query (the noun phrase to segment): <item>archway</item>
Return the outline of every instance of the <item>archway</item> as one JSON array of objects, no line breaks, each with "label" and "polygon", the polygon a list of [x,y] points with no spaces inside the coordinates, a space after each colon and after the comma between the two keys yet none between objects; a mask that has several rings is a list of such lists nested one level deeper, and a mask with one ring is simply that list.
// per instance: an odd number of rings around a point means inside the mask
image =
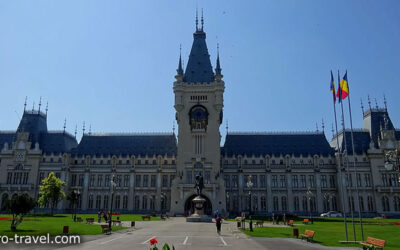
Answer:
[{"label": "archway", "polygon": [[[187,199],[185,203],[185,212],[189,212],[190,210],[190,214],[193,214],[194,212],[194,208],[192,200],[198,195],[196,194],[194,194],[187,198]],[[212,210],[212,204],[210,200],[209,200],[207,196],[203,195],[202,196],[206,201],[204,205],[204,213],[211,216],[213,211]]]}]

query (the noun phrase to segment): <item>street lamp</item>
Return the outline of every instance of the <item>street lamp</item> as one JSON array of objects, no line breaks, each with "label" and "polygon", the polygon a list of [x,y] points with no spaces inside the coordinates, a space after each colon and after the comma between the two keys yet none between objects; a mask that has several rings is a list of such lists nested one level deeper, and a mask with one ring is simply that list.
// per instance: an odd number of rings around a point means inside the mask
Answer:
[{"label": "street lamp", "polygon": [[112,227],[112,213],[113,203],[114,193],[116,185],[115,178],[115,174],[113,174],[111,182],[111,188],[110,186],[111,192],[111,206],[110,210],[109,225],[109,229],[111,233]]},{"label": "street lamp", "polygon": [[308,186],[307,191],[306,193],[309,201],[309,218],[311,223],[313,224],[311,217],[311,197],[313,194],[310,188],[310,186]]},{"label": "street lamp", "polygon": [[252,206],[251,208],[252,202],[251,193],[251,189],[253,186],[253,184],[251,180],[252,176],[250,174],[248,177],[247,186],[249,190],[249,206],[250,204],[249,211],[250,222],[249,225],[249,229],[252,233],[253,229],[252,226],[252,216],[251,218],[252,210]]},{"label": "street lamp", "polygon": [[78,203],[80,195],[80,191],[78,190],[74,190],[73,192],[74,196],[73,198],[74,204],[74,222],[76,222],[77,208]]}]

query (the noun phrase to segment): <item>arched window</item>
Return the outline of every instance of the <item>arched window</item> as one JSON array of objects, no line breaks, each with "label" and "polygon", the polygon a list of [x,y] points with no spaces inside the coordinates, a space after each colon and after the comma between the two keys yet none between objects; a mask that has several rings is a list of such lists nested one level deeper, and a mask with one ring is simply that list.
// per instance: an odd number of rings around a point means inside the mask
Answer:
[{"label": "arched window", "polygon": [[383,196],[382,199],[382,203],[383,211],[390,211],[389,202],[389,200],[387,196]]},{"label": "arched window", "polygon": [[109,206],[109,201],[108,203],[109,199],[109,196],[108,195],[104,195],[103,205],[103,209],[104,209],[108,210]]},{"label": "arched window", "polygon": [[93,208],[93,195],[91,194],[89,195],[88,208],[91,209]]},{"label": "arched window", "polygon": [[98,195],[96,197],[96,209],[100,209],[101,205],[101,197],[102,196]]},{"label": "arched window", "polygon": [[120,209],[120,195],[117,195],[115,198],[115,209]]},{"label": "arched window", "polygon": [[134,208],[136,209],[134,210],[139,210],[140,208],[140,197],[137,195],[136,195],[134,200],[135,204]]},{"label": "arched window", "polygon": [[255,211],[259,210],[258,209],[258,197],[257,196],[253,196],[252,209]]},{"label": "arched window", "polygon": [[307,212],[308,210],[308,200],[306,196],[303,196],[302,201],[303,212]]},{"label": "arched window", "polygon": [[299,210],[300,212],[299,199],[299,198],[300,197],[296,196],[294,198],[294,210],[298,212]]},{"label": "arched window", "polygon": [[128,197],[129,196],[125,195],[123,197],[123,209],[127,209],[128,207]]},{"label": "arched window", "polygon": [[142,203],[142,209],[145,210],[147,209],[147,197],[145,194],[142,199],[143,200]]},{"label": "arched window", "polygon": [[266,211],[267,209],[266,197],[264,196],[262,196],[261,199],[261,209],[262,211]]},{"label": "arched window", "polygon": [[360,211],[363,212],[364,212],[364,201],[362,196],[360,196],[359,199],[359,203]]},{"label": "arched window", "polygon": [[287,211],[287,200],[285,196],[282,196],[281,199],[282,210],[285,211]]},{"label": "arched window", "polygon": [[396,212],[400,211],[400,198],[399,196],[395,196],[393,200],[394,200],[393,205],[394,203],[394,211],[398,211]]},{"label": "arched window", "polygon": [[273,205],[274,211],[278,211],[279,210],[278,197],[274,196],[273,199]]},{"label": "arched window", "polygon": [[368,196],[367,201],[368,199],[368,210],[369,212],[373,212],[374,211],[373,200],[372,196]]}]

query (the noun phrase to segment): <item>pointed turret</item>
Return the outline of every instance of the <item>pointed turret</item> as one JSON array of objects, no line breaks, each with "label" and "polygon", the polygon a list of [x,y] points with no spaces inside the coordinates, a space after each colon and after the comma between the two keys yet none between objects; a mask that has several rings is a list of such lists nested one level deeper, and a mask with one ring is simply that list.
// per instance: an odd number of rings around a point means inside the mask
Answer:
[{"label": "pointed turret", "polygon": [[191,83],[205,82],[209,83],[214,81],[214,75],[206,42],[206,34],[203,30],[204,20],[202,17],[202,27],[200,30],[198,27],[198,22],[197,11],[196,13],[196,31],[193,35],[194,39],[184,75],[184,82],[193,82]]},{"label": "pointed turret", "polygon": [[181,57],[181,47],[180,49],[180,53],[178,67],[177,71],[177,75],[182,76],[183,76],[182,60]]},{"label": "pointed turret", "polygon": [[222,70],[220,66],[219,51],[219,46],[217,43],[217,58],[216,63],[215,74],[217,75],[221,75],[221,72]]}]

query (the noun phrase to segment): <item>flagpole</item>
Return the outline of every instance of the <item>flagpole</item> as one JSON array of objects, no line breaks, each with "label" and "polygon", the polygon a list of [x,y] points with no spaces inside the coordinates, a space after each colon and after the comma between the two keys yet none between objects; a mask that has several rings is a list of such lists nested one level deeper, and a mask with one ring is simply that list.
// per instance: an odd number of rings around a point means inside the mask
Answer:
[{"label": "flagpole", "polygon": [[[342,160],[341,148],[339,144],[339,141],[338,136],[339,136],[338,132],[337,119],[336,108],[335,104],[336,102],[335,97],[336,93],[334,84],[333,87],[333,104],[335,121],[336,135],[336,139],[337,143],[339,160],[338,159],[339,167],[340,177],[342,188],[341,186],[342,209],[344,217],[344,223],[345,229],[346,241],[348,241],[347,221],[345,207],[345,201],[343,188],[343,178],[341,166],[341,158]],[[334,82],[332,72],[331,70],[332,81]]]},{"label": "flagpole", "polygon": [[[342,120],[343,136],[345,144],[346,167],[347,177],[346,189],[348,194],[347,197],[351,197],[352,197],[351,192],[350,184],[351,182],[351,178],[349,168],[348,160],[347,147],[346,132],[345,127],[344,112],[342,96],[341,91],[339,71],[338,70],[339,88],[340,93],[339,97],[339,101],[341,104]],[[351,214],[352,220],[353,233],[354,239],[354,243],[356,240],[356,234],[354,222],[353,202],[352,201],[351,203],[349,199],[349,206]],[[354,199],[351,200],[354,201]],[[349,195],[350,192],[350,196]]]},{"label": "flagpole", "polygon": [[[349,114],[350,118],[351,134],[352,146],[353,160],[353,164],[354,172],[356,180],[356,188],[358,205],[359,215],[360,225],[361,229],[361,233],[362,241],[364,241],[363,227],[362,220],[361,212],[359,191],[358,184],[358,173],[356,168],[355,157],[354,139],[353,132],[352,120],[351,105],[350,96],[349,85],[348,76],[347,76],[347,80],[348,96]],[[347,71],[346,70],[346,75],[347,75]]]}]

